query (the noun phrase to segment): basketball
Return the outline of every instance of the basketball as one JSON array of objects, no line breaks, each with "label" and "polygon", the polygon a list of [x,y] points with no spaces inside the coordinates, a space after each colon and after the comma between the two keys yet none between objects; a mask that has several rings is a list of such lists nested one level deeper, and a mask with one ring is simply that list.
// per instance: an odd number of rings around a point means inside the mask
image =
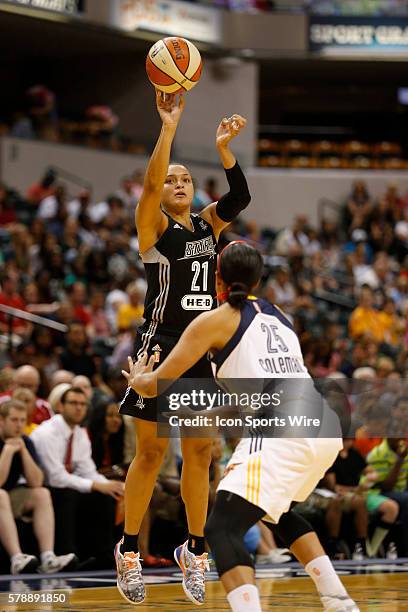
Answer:
[{"label": "basketball", "polygon": [[152,84],[158,89],[166,93],[176,93],[190,90],[196,85],[200,78],[202,69],[202,62],[200,54],[195,45],[188,40],[180,37],[167,37],[156,42],[149,51],[146,61],[146,69],[148,77]]}]

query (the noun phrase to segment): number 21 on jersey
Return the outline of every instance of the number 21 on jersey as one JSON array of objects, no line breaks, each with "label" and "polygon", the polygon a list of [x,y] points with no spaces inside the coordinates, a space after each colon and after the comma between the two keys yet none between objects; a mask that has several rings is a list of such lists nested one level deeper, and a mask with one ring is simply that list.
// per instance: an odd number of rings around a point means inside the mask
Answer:
[{"label": "number 21 on jersey", "polygon": [[[207,291],[208,285],[208,271],[209,263],[210,262],[206,261],[202,263],[195,259],[192,263],[192,270],[194,274],[191,286],[191,291]],[[202,281],[202,285],[198,284]]]}]

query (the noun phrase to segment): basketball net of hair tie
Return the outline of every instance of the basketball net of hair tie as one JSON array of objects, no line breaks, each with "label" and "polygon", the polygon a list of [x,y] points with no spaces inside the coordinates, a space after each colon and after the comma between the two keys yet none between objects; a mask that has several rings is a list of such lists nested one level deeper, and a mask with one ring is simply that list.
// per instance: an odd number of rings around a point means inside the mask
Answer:
[{"label": "basketball net of hair tie", "polygon": [[228,298],[232,289],[233,285],[241,285],[241,287],[243,291],[247,289],[249,293],[249,288],[244,285],[246,284],[235,281],[232,285],[228,286],[226,291],[218,294],[216,296],[217,300],[223,302],[227,301]]},{"label": "basketball net of hair tie", "polygon": [[223,302],[227,301],[229,294],[231,290],[231,287],[228,287],[226,291],[222,292],[217,294],[216,297],[219,302]]}]

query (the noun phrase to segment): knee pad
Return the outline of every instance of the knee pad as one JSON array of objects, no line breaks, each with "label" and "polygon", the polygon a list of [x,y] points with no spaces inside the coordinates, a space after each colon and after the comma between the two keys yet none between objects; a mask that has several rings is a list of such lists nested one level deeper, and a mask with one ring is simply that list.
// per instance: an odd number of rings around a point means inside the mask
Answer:
[{"label": "knee pad", "polygon": [[274,524],[263,521],[268,528],[281,539],[287,548],[290,548],[293,543],[299,538],[306,534],[314,531],[310,523],[303,518],[300,514],[290,510],[282,515],[278,523]]},{"label": "knee pad", "polygon": [[252,558],[245,547],[243,539],[248,529],[262,518],[265,513],[245,500],[233,494],[223,492],[219,492],[212,512],[205,527],[205,534],[215,560],[217,570],[220,576],[237,566],[243,566],[254,567]]}]

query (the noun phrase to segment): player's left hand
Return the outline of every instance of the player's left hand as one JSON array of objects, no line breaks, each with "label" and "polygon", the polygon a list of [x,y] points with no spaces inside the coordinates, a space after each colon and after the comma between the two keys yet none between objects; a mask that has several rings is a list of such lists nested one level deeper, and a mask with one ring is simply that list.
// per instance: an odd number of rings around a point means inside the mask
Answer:
[{"label": "player's left hand", "polygon": [[223,118],[217,129],[216,136],[216,146],[221,147],[225,146],[235,137],[236,137],[245,126],[247,122],[245,118],[237,114],[235,114],[228,118]]},{"label": "player's left hand", "polygon": [[153,371],[155,361],[155,357],[153,354],[148,360],[148,354],[145,352],[135,363],[129,355],[128,360],[128,364],[129,372],[122,370],[122,374],[127,380],[130,387],[137,391],[138,385],[141,381],[140,377],[147,373],[149,373]]}]

